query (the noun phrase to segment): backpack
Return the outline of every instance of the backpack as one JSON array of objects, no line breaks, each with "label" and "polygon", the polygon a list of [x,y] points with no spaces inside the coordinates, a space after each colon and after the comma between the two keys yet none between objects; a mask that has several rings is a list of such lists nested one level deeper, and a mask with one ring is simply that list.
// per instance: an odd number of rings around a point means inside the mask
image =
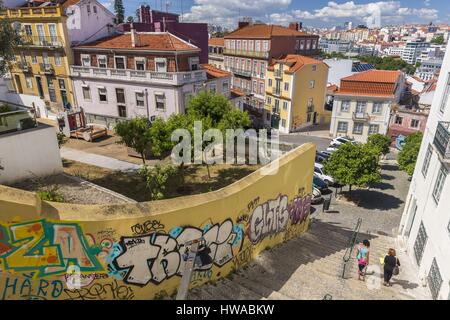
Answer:
[{"label": "backpack", "polygon": [[365,265],[367,262],[367,249],[363,247],[360,246],[362,245],[358,245],[357,254],[357,259],[359,264],[361,265]]}]

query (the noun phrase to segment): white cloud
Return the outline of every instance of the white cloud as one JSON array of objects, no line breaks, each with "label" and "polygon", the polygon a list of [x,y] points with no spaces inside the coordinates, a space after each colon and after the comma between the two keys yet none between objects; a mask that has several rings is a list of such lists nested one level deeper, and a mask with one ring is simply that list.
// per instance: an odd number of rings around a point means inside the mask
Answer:
[{"label": "white cloud", "polygon": [[273,12],[275,7],[278,10],[287,9],[293,0],[195,0],[193,5],[189,13],[184,14],[183,19],[187,21],[205,22],[209,23],[222,25],[230,27],[235,27],[239,16],[251,16],[255,19],[264,19],[267,15],[268,12]]},{"label": "white cloud", "polygon": [[102,1],[100,2],[106,9],[111,10],[113,9],[113,0],[108,0],[106,1]]},{"label": "white cloud", "polygon": [[424,5],[428,7],[429,6],[431,5],[431,0],[424,0]]}]

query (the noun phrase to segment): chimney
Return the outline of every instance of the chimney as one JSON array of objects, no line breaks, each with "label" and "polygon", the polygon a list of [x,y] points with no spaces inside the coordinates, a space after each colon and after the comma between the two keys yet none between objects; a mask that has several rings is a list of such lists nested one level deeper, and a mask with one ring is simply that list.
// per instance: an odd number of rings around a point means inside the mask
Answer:
[{"label": "chimney", "polygon": [[130,24],[131,41],[132,47],[136,47],[136,31],[135,31],[133,23]]},{"label": "chimney", "polygon": [[289,29],[296,30],[294,31],[299,31],[300,29],[300,24],[296,22],[291,22],[289,25]]},{"label": "chimney", "polygon": [[239,21],[238,24],[238,29],[240,29],[246,27],[250,25],[250,22],[248,21]]}]

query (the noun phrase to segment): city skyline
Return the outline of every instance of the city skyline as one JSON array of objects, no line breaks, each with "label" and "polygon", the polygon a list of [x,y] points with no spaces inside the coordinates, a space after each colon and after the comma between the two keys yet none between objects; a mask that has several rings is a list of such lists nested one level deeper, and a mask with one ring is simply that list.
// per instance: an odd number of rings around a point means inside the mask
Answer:
[{"label": "city skyline", "polygon": [[[217,0],[150,0],[145,2],[157,10],[167,11],[183,14],[184,21],[203,22],[220,25],[230,28],[234,27],[239,17],[249,16],[256,20],[260,20],[267,23],[287,25],[290,21],[302,21],[305,26],[320,27],[330,27],[342,24],[346,21],[351,21],[353,25],[364,24],[370,24],[376,16],[380,16],[380,25],[386,25],[416,23],[427,23],[432,22],[436,24],[446,23],[450,17],[450,13],[443,0],[380,1],[372,0],[358,0],[350,1],[346,0],[334,1],[321,0],[312,2],[293,0],[232,0],[225,2]],[[135,11],[143,2],[132,0],[124,3],[127,16],[135,16]],[[114,10],[113,0],[100,1],[106,7],[112,11]]]}]

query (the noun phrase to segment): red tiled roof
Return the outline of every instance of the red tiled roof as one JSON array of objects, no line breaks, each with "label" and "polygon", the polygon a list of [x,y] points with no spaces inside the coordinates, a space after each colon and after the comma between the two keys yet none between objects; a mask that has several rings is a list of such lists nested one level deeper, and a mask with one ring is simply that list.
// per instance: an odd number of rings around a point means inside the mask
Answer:
[{"label": "red tiled roof", "polygon": [[217,78],[230,77],[231,75],[232,74],[228,72],[217,68],[210,64],[201,64],[202,68],[206,70],[208,80],[209,79],[213,79]]},{"label": "red tiled roof", "polygon": [[131,34],[127,33],[105,38],[75,47],[79,49],[119,49],[142,50],[172,51],[199,51],[201,50],[193,45],[187,43],[167,32],[165,33],[142,33],[136,32],[136,38],[139,45],[140,46],[132,47],[131,38]]},{"label": "red tiled roof", "polygon": [[237,29],[233,32],[225,37],[225,39],[242,38],[261,38],[268,39],[274,36],[316,36],[312,35],[292,29],[276,25],[256,24]]},{"label": "red tiled roof", "polygon": [[224,38],[211,38],[208,40],[208,44],[212,46],[220,46],[224,47],[225,45],[225,43]]},{"label": "red tiled roof", "polygon": [[392,97],[395,95],[396,85],[402,72],[398,71],[370,70],[369,71],[358,73],[348,77],[341,79],[341,86],[337,93],[339,95],[368,96],[388,97]]},{"label": "red tiled roof", "polygon": [[339,88],[337,85],[328,85],[327,87],[327,91],[332,92],[337,92]]},{"label": "red tiled roof", "polygon": [[238,96],[245,96],[246,94],[238,89],[234,88],[233,87],[230,91],[233,95]]},{"label": "red tiled roof", "polygon": [[289,54],[282,58],[278,59],[274,59],[272,65],[271,63],[272,68],[276,63],[280,63],[288,65],[290,67],[288,72],[286,73],[294,73],[306,65],[312,65],[325,64],[324,62],[308,57],[300,55]]}]

